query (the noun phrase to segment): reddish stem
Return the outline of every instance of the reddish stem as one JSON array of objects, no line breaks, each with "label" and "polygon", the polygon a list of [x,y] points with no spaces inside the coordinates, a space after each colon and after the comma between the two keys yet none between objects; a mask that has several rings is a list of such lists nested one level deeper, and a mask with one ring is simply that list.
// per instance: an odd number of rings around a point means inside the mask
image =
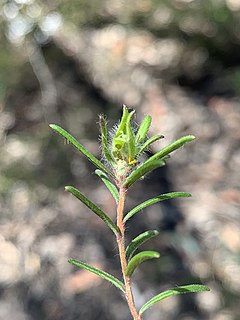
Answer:
[{"label": "reddish stem", "polygon": [[142,318],[138,313],[136,309],[132,292],[131,286],[131,282],[130,277],[126,276],[127,261],[125,251],[125,227],[123,221],[123,217],[124,207],[126,195],[127,190],[123,187],[120,187],[119,194],[119,201],[117,211],[117,225],[119,229],[119,233],[117,237],[117,241],[118,245],[120,260],[122,271],[125,287],[125,295],[129,308],[134,320],[141,320]]}]

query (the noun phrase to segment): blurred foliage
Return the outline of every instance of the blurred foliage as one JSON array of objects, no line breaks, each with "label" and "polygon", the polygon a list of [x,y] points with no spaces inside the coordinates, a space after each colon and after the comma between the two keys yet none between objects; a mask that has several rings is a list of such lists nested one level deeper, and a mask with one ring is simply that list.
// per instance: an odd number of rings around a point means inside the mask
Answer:
[{"label": "blurred foliage", "polygon": [[[210,0],[194,0],[190,1],[178,0],[151,0],[127,1],[106,0],[102,1],[92,0],[88,1],[70,0],[48,1],[26,0],[5,0],[0,3],[1,27],[1,60],[1,92],[5,91],[3,83],[7,85],[11,76],[11,68],[21,67],[18,60],[24,52],[19,55],[20,47],[24,48],[24,41],[33,38],[41,45],[45,45],[51,41],[51,35],[60,23],[74,24],[79,29],[100,29],[114,24],[121,25],[129,31],[146,31],[157,39],[176,39],[184,48],[184,56],[177,62],[178,66],[174,71],[165,75],[166,79],[179,82],[184,85],[201,88],[206,91],[205,85],[214,78],[222,84],[224,94],[229,93],[239,92],[238,67],[238,51],[240,43],[240,9],[239,2],[235,0],[216,1]],[[16,60],[11,51],[18,51]]]}]

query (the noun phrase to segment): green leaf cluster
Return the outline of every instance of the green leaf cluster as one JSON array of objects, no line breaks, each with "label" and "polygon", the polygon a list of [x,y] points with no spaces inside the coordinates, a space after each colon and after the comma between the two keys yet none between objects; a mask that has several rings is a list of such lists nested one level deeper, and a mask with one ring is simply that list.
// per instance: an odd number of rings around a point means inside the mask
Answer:
[{"label": "green leaf cluster", "polygon": [[[159,134],[147,140],[147,137],[152,118],[148,115],[144,118],[138,129],[133,123],[132,119],[135,111],[129,112],[125,104],[123,107],[123,114],[120,123],[116,127],[113,135],[110,140],[107,133],[107,123],[105,117],[101,115],[100,117],[101,141],[103,154],[106,160],[108,161],[115,173],[116,178],[121,183],[138,165],[138,160],[140,155],[147,150],[152,143],[164,137]],[[149,167],[149,164],[145,171],[141,170],[142,176],[149,172],[153,167],[152,163]],[[157,167],[164,164],[163,160],[153,164]]]},{"label": "green leaf cluster", "polygon": [[[103,154],[106,161],[107,165],[100,161],[80,144],[73,136],[59,126],[51,123],[50,127],[66,139],[96,167],[95,173],[99,177],[111,194],[118,206],[120,199],[120,190],[128,190],[133,184],[141,179],[147,174],[153,170],[164,165],[166,160],[172,152],[192,141],[195,137],[191,135],[185,136],[168,145],[142,163],[139,163],[139,156],[154,142],[164,137],[160,134],[147,139],[147,137],[151,122],[151,117],[147,115],[138,128],[132,122],[134,111],[129,111],[126,106],[123,106],[123,114],[120,122],[110,140],[108,133],[106,118],[101,114],[99,120],[101,135],[101,145]],[[159,234],[157,230],[149,230],[142,233],[132,240],[125,249],[125,257],[127,262],[124,278],[130,280],[134,272],[141,263],[150,259],[158,259],[161,255],[155,251],[144,251],[135,253],[141,245]],[[122,236],[121,232],[117,224],[100,208],[77,189],[71,186],[66,186],[65,190],[69,192],[100,218],[113,233],[117,239]],[[163,292],[157,295],[143,305],[139,312],[139,318],[149,308],[156,303],[170,296],[183,293],[205,291],[209,290],[208,287],[201,285],[188,285],[174,288]],[[191,194],[184,192],[169,192],[171,193],[161,194],[145,201],[133,208],[122,217],[122,222],[124,226],[132,216],[149,206],[168,199],[172,199],[182,197],[190,197]],[[125,284],[118,279],[104,271],[93,267],[83,262],[70,258],[69,263],[87,270],[94,273],[113,284],[119,289],[125,293]]]},{"label": "green leaf cluster", "polygon": [[129,112],[127,107],[124,104],[122,117],[120,123],[115,127],[115,131],[110,140],[108,133],[106,118],[102,115],[99,116],[99,120],[101,136],[101,146],[104,157],[109,165],[105,165],[81,145],[72,135],[56,124],[50,124],[50,127],[57,132],[73,145],[76,149],[86,156],[88,160],[94,164],[100,171],[96,171],[105,184],[114,196],[115,200],[117,200],[116,191],[113,191],[113,187],[110,184],[112,180],[116,185],[123,184],[127,188],[128,188],[137,181],[155,169],[164,165],[166,160],[172,152],[178,149],[187,143],[192,141],[195,137],[190,135],[180,138],[162,149],[143,163],[139,161],[141,155],[155,142],[164,136],[160,134],[147,138],[148,133],[151,123],[151,118],[148,114],[137,129],[136,125],[132,123],[132,119],[134,111]]}]

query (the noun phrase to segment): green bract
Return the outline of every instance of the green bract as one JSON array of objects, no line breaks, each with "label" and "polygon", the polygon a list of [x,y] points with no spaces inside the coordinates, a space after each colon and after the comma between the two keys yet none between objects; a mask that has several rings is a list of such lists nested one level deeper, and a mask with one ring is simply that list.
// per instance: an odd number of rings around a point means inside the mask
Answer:
[{"label": "green bract", "polygon": [[[143,153],[150,144],[145,143],[148,132],[151,122],[151,117],[147,115],[144,119],[137,132],[132,123],[132,117],[135,111],[129,112],[126,106],[124,104],[123,109],[123,114],[120,123],[117,127],[115,134],[112,139],[111,148],[102,149],[106,159],[108,159],[110,153],[110,158],[113,159],[112,164],[117,176],[120,180],[128,176],[132,169],[137,166],[139,156]],[[102,131],[102,137],[106,136]],[[107,149],[107,152],[103,151]]]},{"label": "green bract", "polygon": [[132,119],[135,111],[129,111],[126,106],[123,106],[123,113],[120,122],[115,128],[113,133],[109,135],[108,131],[106,118],[101,114],[99,120],[101,135],[101,144],[104,162],[100,161],[86,149],[70,134],[58,125],[50,125],[51,128],[58,133],[68,141],[96,167],[95,173],[98,175],[114,199],[113,204],[116,203],[116,220],[113,216],[106,213],[77,189],[71,186],[66,186],[65,189],[75,197],[98,217],[102,220],[116,238],[121,265],[123,281],[102,270],[94,267],[84,262],[73,259],[67,260],[73,265],[87,270],[110,282],[123,292],[127,301],[132,316],[134,320],[142,320],[142,314],[156,303],[164,299],[173,295],[191,292],[209,291],[208,287],[201,285],[190,285],[178,287],[165,291],[155,296],[143,305],[138,312],[135,306],[131,288],[131,279],[135,271],[144,261],[159,258],[160,254],[155,251],[144,251],[135,253],[141,245],[159,234],[158,230],[149,230],[141,233],[130,241],[129,245],[126,248],[125,241],[125,224],[129,222],[130,218],[138,212],[143,212],[140,216],[144,214],[144,209],[161,201],[166,200],[183,197],[190,197],[191,195],[185,192],[171,192],[155,196],[138,204],[128,212],[124,212],[124,206],[127,190],[135,183],[157,168],[163,166],[171,153],[192,141],[195,137],[191,135],[184,136],[166,146],[146,160],[141,162],[140,157],[152,143],[164,137],[160,133],[148,139],[148,133],[151,123],[151,118],[148,114],[143,120],[139,127],[132,123]]}]

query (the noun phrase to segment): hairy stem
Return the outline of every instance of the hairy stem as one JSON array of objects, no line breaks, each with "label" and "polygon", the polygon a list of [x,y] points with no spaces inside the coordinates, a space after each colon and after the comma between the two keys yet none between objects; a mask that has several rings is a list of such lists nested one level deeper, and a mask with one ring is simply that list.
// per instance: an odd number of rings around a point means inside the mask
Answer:
[{"label": "hairy stem", "polygon": [[120,187],[119,196],[119,201],[117,211],[117,225],[119,229],[119,233],[117,237],[117,241],[118,245],[120,260],[125,287],[125,294],[126,298],[129,308],[134,320],[141,320],[141,317],[139,316],[135,306],[134,300],[131,288],[131,282],[130,277],[126,276],[127,261],[125,251],[125,229],[123,221],[123,213],[126,194],[126,190],[127,191],[124,187]]}]

